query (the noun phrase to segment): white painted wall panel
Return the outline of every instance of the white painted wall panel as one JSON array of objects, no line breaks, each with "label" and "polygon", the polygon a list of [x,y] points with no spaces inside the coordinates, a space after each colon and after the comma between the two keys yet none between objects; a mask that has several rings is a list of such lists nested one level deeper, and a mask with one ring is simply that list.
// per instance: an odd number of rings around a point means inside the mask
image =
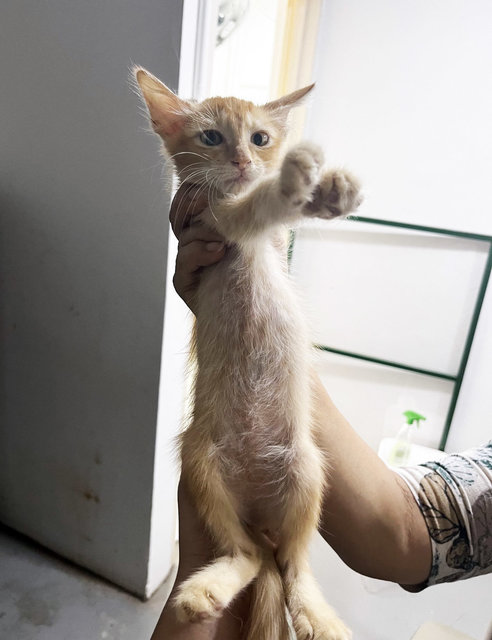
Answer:
[{"label": "white painted wall panel", "polygon": [[157,142],[143,132],[146,126],[128,82],[128,68],[134,61],[148,67],[175,89],[178,82],[182,3],[177,0],[118,1],[70,3],[59,1],[5,0],[0,21],[0,84],[0,190],[2,234],[0,297],[1,305],[0,519],[57,552],[142,596],[147,583],[167,253],[167,194],[163,193]]},{"label": "white painted wall panel", "polygon": [[457,373],[488,253],[489,243],[405,231],[352,222],[330,224],[321,222],[313,226],[302,226],[297,233],[292,262],[292,271],[306,300],[316,341],[334,347],[451,375]]},{"label": "white painted wall panel", "polygon": [[403,412],[407,410],[417,410],[427,418],[418,431],[414,430],[415,442],[426,446],[438,448],[452,391],[452,383],[448,381],[412,373],[331,354],[319,353],[316,356],[316,366],[322,381],[341,412],[364,439],[374,450],[378,450],[379,444],[383,437],[394,436],[404,422]]},{"label": "white painted wall panel", "polygon": [[488,288],[468,365],[466,371],[447,445],[447,451],[461,451],[478,445],[487,442],[492,439],[492,343],[492,285],[489,281]]},{"label": "white painted wall panel", "polygon": [[326,0],[320,31],[317,68],[315,72],[317,90],[307,124],[306,136],[321,143],[331,162],[349,165],[363,179],[367,195],[363,215],[492,234],[492,192],[489,188],[492,163],[492,85],[491,6],[489,0],[445,0],[404,2],[391,0],[371,2]]}]

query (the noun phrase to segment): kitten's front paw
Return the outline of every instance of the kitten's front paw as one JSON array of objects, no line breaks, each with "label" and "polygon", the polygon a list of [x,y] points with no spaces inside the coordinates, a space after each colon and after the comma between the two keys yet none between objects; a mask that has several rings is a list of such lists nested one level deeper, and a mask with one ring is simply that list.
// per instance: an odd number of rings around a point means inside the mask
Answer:
[{"label": "kitten's front paw", "polygon": [[282,194],[288,198],[295,205],[301,205],[310,200],[314,190],[318,182],[321,168],[323,163],[323,154],[320,148],[316,145],[309,143],[303,143],[297,145],[288,152],[285,157],[281,168],[280,177],[280,187]]},{"label": "kitten's front paw", "polygon": [[174,600],[174,606],[176,610],[176,616],[180,622],[194,622],[220,616],[223,610],[229,603],[226,594],[221,592],[220,585],[207,585],[199,578],[192,576],[181,585]]},{"label": "kitten's front paw", "polygon": [[323,174],[310,202],[304,207],[304,213],[309,216],[314,216],[328,219],[346,215],[356,210],[362,202],[362,197],[359,181],[348,172],[341,170],[330,170]]}]

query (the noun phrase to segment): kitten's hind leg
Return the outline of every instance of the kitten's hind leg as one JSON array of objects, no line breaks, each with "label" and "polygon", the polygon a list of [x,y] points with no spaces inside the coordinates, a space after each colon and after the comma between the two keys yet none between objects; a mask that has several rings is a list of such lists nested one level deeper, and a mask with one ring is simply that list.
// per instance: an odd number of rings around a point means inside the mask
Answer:
[{"label": "kitten's hind leg", "polygon": [[240,552],[233,555],[222,556],[194,574],[180,585],[174,602],[177,612],[177,616],[180,621],[196,621],[219,616],[241,590],[247,586],[258,574],[260,566],[259,557],[255,554],[251,556]]},{"label": "kitten's hind leg", "polygon": [[[183,463],[182,477],[189,489],[203,522],[212,536],[219,556],[212,562],[193,574],[181,584],[174,599],[178,619],[182,621],[203,619],[219,616],[243,588],[247,586],[259,573],[261,562],[261,552],[245,531],[237,514],[235,502],[224,481],[215,460],[211,457],[206,457],[206,464],[203,464],[205,446],[201,449],[197,447],[189,448],[187,452],[193,451],[196,456],[192,463],[188,457]],[[186,473],[190,468],[195,471]]]},{"label": "kitten's hind leg", "polygon": [[287,604],[298,640],[350,640],[351,634],[332,608],[327,604],[313,575],[309,566],[308,551],[310,540],[317,527],[323,487],[322,465],[314,447],[307,449],[295,482],[291,487],[288,503],[289,507],[282,524],[281,541],[276,557],[283,581]]},{"label": "kitten's hind leg", "polygon": [[307,558],[300,554],[292,557],[284,563],[283,578],[287,603],[296,634],[298,640],[350,640],[352,634],[335,612],[326,602],[308,564]]}]

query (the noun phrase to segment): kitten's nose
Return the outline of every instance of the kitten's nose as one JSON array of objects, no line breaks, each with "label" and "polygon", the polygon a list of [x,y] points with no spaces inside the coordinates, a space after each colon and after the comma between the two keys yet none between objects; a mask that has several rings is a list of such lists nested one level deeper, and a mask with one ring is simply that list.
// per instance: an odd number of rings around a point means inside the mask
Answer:
[{"label": "kitten's nose", "polygon": [[241,171],[243,171],[247,166],[251,164],[252,161],[248,159],[243,159],[239,160],[232,160],[231,163],[235,166]]}]

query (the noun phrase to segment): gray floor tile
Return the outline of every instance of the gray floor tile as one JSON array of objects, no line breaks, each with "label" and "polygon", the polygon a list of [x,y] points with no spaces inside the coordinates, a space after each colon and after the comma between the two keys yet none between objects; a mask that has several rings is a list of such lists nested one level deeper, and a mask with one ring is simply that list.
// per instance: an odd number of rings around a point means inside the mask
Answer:
[{"label": "gray floor tile", "polygon": [[168,583],[163,584],[150,600],[144,602],[92,574],[65,561],[25,538],[0,525],[0,640],[148,640],[155,625],[170,588]]}]

